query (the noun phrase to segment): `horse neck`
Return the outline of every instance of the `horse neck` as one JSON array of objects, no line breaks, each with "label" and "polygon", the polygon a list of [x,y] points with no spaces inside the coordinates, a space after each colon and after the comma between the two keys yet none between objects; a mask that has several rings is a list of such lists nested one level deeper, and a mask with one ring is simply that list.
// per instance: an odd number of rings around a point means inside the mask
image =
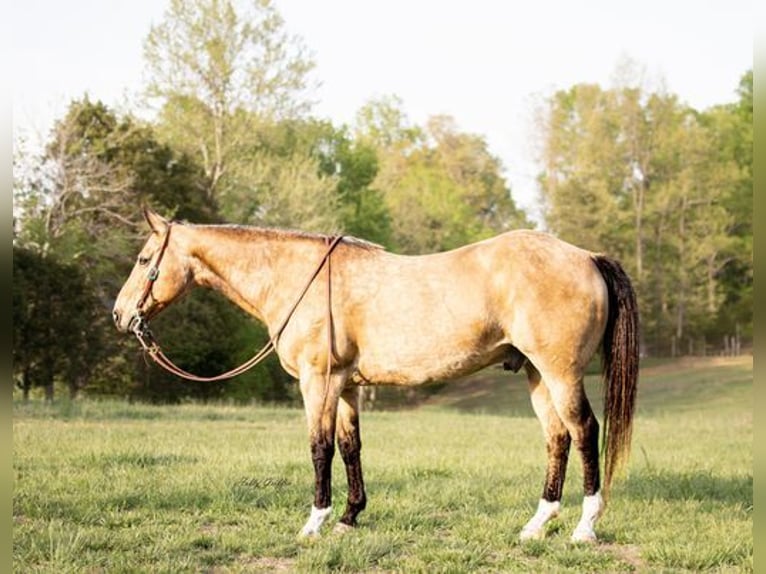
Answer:
[{"label": "horse neck", "polygon": [[241,230],[212,226],[190,227],[188,251],[193,255],[193,274],[195,283],[217,290],[244,310],[262,321],[270,328],[283,319],[283,315],[292,303],[288,298],[297,296],[303,276],[308,278],[313,270],[312,266],[319,263],[323,248],[321,242],[300,238],[289,238],[272,231],[255,229]]}]

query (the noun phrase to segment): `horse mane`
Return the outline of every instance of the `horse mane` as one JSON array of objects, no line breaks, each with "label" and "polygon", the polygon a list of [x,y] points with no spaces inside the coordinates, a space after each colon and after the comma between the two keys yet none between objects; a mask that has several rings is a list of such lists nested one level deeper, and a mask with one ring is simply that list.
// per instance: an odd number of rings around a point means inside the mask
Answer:
[{"label": "horse mane", "polygon": [[[236,235],[267,238],[271,240],[284,241],[304,240],[309,241],[319,241],[325,243],[336,235],[309,232],[298,230],[264,227],[236,224],[189,224],[185,222],[180,222],[185,225],[189,225],[201,229],[207,229]],[[341,244],[369,251],[384,250],[382,245],[349,235],[344,235]]]}]

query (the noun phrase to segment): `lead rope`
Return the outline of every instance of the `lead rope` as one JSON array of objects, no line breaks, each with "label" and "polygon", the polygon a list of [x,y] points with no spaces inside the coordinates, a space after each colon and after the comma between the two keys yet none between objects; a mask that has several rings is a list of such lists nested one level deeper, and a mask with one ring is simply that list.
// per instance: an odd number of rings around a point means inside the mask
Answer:
[{"label": "lead rope", "polygon": [[327,363],[325,381],[325,387],[323,397],[323,402],[325,404],[329,393],[332,364],[333,354],[334,356],[332,309],[331,272],[331,258],[327,257],[327,307],[328,311],[327,316],[327,344],[328,348],[327,355]]},{"label": "lead rope", "polygon": [[[133,330],[143,349],[159,366],[180,377],[197,382],[213,382],[231,378],[249,370],[262,361],[272,352],[276,349],[277,342],[306,293],[327,262],[328,270],[328,308],[327,312],[328,332],[328,361],[326,377],[328,384],[332,365],[332,359],[335,354],[333,343],[333,333],[331,299],[331,254],[344,236],[335,236],[330,242],[327,250],[315,271],[313,272],[305,286],[275,333],[265,345],[250,359],[241,365],[224,373],[209,377],[195,375],[175,365],[162,351],[158,343],[148,328],[147,321],[139,320]],[[166,246],[170,229],[169,227],[156,265],[150,273],[148,286],[145,290],[144,301],[151,290],[151,286],[158,276],[160,260]]]}]

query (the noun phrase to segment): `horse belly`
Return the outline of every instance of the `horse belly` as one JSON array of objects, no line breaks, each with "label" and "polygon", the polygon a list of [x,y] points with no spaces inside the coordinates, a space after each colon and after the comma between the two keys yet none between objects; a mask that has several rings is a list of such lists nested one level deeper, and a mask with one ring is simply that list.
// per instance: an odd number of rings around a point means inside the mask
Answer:
[{"label": "horse belly", "polygon": [[488,285],[492,283],[490,271],[468,251],[462,257],[455,259],[448,254],[412,259],[396,258],[384,269],[385,273],[363,273],[363,286],[353,299],[359,302],[351,319],[358,356],[354,377],[361,384],[414,385],[462,376],[503,360],[509,344],[493,310],[493,303],[488,297]]},{"label": "horse belly", "polygon": [[469,339],[444,335],[439,337],[426,339],[415,339],[399,333],[396,345],[378,345],[368,349],[360,348],[357,364],[351,379],[358,384],[383,384],[409,386],[432,382],[448,380],[475,372],[492,364],[501,362],[508,356],[510,345],[498,338],[489,341],[486,335],[475,336]]}]

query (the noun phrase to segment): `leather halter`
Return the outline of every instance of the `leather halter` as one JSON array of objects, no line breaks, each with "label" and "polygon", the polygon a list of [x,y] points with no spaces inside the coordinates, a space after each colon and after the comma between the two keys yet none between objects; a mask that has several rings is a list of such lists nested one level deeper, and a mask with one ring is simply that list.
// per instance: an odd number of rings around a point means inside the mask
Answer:
[{"label": "leather halter", "polygon": [[167,247],[172,223],[168,227],[155,263],[149,272],[146,285],[137,305],[138,313],[131,323],[131,329],[145,351],[159,366],[180,377],[197,382],[211,382],[229,379],[250,369],[265,359],[271,352],[275,351],[278,340],[310,287],[326,263],[328,268],[327,279],[327,316],[328,352],[326,377],[329,381],[333,357],[337,358],[333,342],[333,331],[331,289],[331,254],[344,237],[342,235],[325,238],[328,248],[319,263],[273,336],[269,340],[254,356],[241,365],[224,373],[209,377],[195,375],[177,366],[164,354],[149,328],[148,322],[143,315],[141,308],[151,294],[152,287],[159,275],[159,266]]}]

